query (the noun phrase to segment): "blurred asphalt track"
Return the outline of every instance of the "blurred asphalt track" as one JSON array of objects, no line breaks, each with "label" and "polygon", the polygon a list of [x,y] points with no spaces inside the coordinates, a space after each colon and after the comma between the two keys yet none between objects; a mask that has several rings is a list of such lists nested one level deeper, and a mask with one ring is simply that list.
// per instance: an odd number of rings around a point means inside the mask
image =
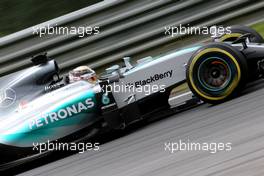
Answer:
[{"label": "blurred asphalt track", "polygon": [[[149,124],[125,136],[102,145],[99,152],[87,152],[70,156],[66,158],[35,169],[22,174],[23,175],[58,175],[111,176],[169,176],[173,175],[182,176],[195,176],[200,175],[205,176],[209,175],[238,176],[264,176],[264,88],[264,81],[262,80],[246,90],[243,96],[222,104],[216,106],[212,106],[205,104],[198,107]],[[220,152],[213,154],[206,151],[179,151],[172,154],[164,150],[164,142],[175,142],[188,139],[192,142],[232,142],[232,150],[229,152]]]}]

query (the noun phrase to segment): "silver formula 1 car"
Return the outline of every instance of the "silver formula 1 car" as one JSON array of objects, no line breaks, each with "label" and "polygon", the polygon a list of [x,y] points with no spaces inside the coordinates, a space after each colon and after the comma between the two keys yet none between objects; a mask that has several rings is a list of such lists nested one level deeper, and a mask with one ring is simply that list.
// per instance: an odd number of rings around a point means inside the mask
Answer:
[{"label": "silver formula 1 car", "polygon": [[177,89],[187,83],[188,87],[185,91],[176,90],[175,105],[178,108],[191,101],[197,103],[204,102],[214,104],[224,102],[237,95],[247,83],[260,78],[264,72],[264,46],[262,37],[255,31],[246,27],[234,26],[231,34],[227,34],[217,37],[214,42],[201,44],[179,50],[156,58],[148,57],[138,60],[135,64],[130,63],[129,58],[124,58],[124,66],[114,65],[101,74],[99,80],[92,84],[82,79],[72,82],[62,79],[59,74],[59,69],[55,61],[44,55],[37,56],[32,59],[35,66],[4,77],[0,79],[1,96],[0,101],[0,148],[2,168],[7,168],[8,164],[12,164],[16,161],[21,161],[21,158],[31,158],[39,155],[32,149],[34,143],[44,143],[48,141],[64,141],[68,142],[75,141],[88,136],[94,128],[122,129],[133,123],[152,116],[160,112],[170,110],[171,106],[168,101],[172,90]]}]

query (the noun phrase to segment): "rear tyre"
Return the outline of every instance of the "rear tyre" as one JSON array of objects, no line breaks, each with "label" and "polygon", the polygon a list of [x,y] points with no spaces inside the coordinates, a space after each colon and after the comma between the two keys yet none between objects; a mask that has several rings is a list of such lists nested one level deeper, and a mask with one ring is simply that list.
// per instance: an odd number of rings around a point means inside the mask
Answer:
[{"label": "rear tyre", "polygon": [[189,61],[187,66],[186,77],[188,85],[191,90],[197,97],[206,102],[212,104],[216,104],[221,103],[229,99],[241,91],[247,81],[247,64],[245,58],[240,51],[227,44],[223,43],[213,43],[205,46],[201,48],[196,52],[193,55]]},{"label": "rear tyre", "polygon": [[230,31],[232,32],[229,34],[225,34],[221,36],[218,40],[221,42],[232,42],[236,40],[239,37],[244,34],[249,33],[251,34],[250,39],[249,37],[250,42],[257,43],[264,43],[264,40],[260,34],[253,29],[249,27],[245,26],[237,25],[233,26],[231,26]]}]

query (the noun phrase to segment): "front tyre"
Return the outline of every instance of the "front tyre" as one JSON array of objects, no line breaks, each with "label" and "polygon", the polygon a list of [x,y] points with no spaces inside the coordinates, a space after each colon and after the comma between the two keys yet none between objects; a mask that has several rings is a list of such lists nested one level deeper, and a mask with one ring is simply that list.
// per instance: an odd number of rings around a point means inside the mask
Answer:
[{"label": "front tyre", "polygon": [[241,90],[241,89],[245,84],[247,80],[247,64],[244,56],[238,50],[227,44],[223,43],[214,43],[205,46],[201,48],[196,52],[192,56],[188,63],[186,74],[187,82],[189,87],[196,96],[202,100],[208,103],[213,104],[217,104],[225,101],[229,99]]}]

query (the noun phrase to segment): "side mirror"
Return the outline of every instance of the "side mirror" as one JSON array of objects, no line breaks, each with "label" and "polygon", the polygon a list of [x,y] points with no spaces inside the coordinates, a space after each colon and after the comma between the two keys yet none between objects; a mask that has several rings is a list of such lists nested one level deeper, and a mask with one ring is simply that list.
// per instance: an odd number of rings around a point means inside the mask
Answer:
[{"label": "side mirror", "polygon": [[120,71],[120,67],[119,65],[115,65],[111,67],[106,69],[106,71],[109,75],[108,77],[109,83],[118,82],[120,78],[123,78],[124,77]]},{"label": "side mirror", "polygon": [[106,69],[106,73],[109,74],[110,74],[120,69],[120,66],[118,65],[114,65]]}]

